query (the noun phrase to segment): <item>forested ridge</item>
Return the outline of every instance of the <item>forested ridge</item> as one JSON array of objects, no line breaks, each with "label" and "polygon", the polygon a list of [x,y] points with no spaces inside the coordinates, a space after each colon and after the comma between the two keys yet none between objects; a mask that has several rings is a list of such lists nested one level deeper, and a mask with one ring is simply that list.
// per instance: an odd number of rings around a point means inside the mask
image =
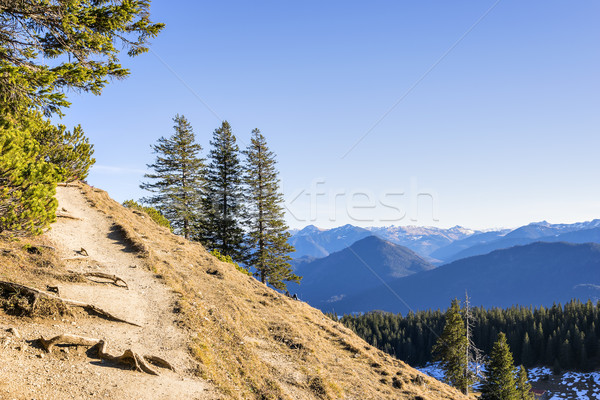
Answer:
[{"label": "forested ridge", "polygon": [[[489,354],[499,333],[504,332],[517,365],[521,364],[527,367],[543,365],[558,369],[563,369],[587,371],[600,367],[599,346],[600,329],[597,322],[600,311],[600,302],[596,303],[573,300],[564,305],[556,304],[551,307],[531,307],[515,306],[507,309],[475,307],[471,309],[473,321],[473,338],[475,345],[485,353]],[[344,316],[339,320],[372,345],[414,366],[420,366],[432,361],[431,350],[444,327],[445,321],[444,313],[439,310],[433,311],[429,310],[405,315],[395,314],[375,311],[358,316],[348,315]]]}]

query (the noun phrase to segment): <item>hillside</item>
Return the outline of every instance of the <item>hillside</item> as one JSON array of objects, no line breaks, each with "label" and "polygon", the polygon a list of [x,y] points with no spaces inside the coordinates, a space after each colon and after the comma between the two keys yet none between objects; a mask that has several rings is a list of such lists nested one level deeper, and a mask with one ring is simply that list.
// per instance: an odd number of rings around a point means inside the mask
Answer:
[{"label": "hillside", "polygon": [[[105,192],[82,184],[58,189],[60,217],[45,236],[15,241],[2,239],[0,280],[9,281],[45,290],[47,285],[57,286],[62,297],[90,303],[138,326],[107,320],[77,309],[43,306],[33,307],[33,316],[18,315],[31,308],[26,298],[4,293],[0,317],[0,398],[83,399],[98,397],[109,399],[337,399],[465,399],[459,393],[368,345],[349,330],[305,303],[287,298],[208,254],[200,244],[188,242],[155,225],[145,214],[126,209],[109,198]],[[109,361],[99,361],[94,351],[84,346],[64,346],[47,353],[40,348],[38,339],[66,333],[105,340],[111,353],[119,354],[127,349],[164,358],[174,366],[174,371],[159,369],[160,375],[154,376],[124,369]],[[87,271],[118,275],[128,284],[128,288],[92,282],[81,277]]]},{"label": "hillside", "polygon": [[407,248],[384,240],[375,236],[370,236],[356,242],[349,247],[326,257],[298,265],[296,273],[302,275],[303,279],[300,285],[290,285],[290,291],[296,291],[301,299],[320,309],[335,300],[354,295],[361,292],[381,285],[381,279],[387,282],[419,272],[434,269],[432,265]]},{"label": "hillside", "polygon": [[555,302],[565,302],[574,298],[583,300],[599,298],[600,292],[600,245],[592,243],[582,244],[536,242],[532,244],[494,251],[490,254],[463,259],[439,267],[434,270],[424,272],[390,282],[389,286],[405,303],[401,302],[387,287],[381,286],[346,299],[330,304],[337,313],[347,313],[377,309],[386,311],[407,313],[406,303],[414,310],[446,309],[454,297],[463,298],[467,289],[474,306],[495,307],[508,307],[516,304],[524,306],[533,305],[551,306]]}]

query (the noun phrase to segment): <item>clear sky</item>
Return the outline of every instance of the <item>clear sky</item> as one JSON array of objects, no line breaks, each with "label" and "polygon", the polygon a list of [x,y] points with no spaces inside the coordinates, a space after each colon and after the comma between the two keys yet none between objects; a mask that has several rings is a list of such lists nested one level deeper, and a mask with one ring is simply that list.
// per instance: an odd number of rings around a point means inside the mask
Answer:
[{"label": "clear sky", "polygon": [[153,20],[167,23],[164,32],[152,42],[152,52],[132,59],[122,56],[132,73],[128,79],[111,83],[101,96],[70,94],[73,105],[62,122],[70,126],[79,122],[95,145],[97,162],[87,182],[108,191],[118,201],[145,196],[138,187],[148,163],[153,161],[150,145],[172,133],[172,119],[177,113],[186,115],[206,153],[211,134],[223,118],[229,121],[243,148],[253,128],[259,127],[278,157],[290,226],[387,225],[461,225],[474,228],[513,227],[534,221],[571,222],[600,218],[600,2],[594,1],[378,1],[152,1]]}]

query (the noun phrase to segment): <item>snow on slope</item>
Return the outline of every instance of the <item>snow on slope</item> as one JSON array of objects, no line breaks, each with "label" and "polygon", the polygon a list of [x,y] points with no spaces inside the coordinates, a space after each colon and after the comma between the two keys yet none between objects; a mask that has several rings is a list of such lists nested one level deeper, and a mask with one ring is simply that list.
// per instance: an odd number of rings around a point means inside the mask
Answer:
[{"label": "snow on slope", "polygon": [[[544,367],[536,367],[529,369],[528,374],[529,378],[534,388],[547,390],[549,395],[549,400],[600,400],[600,371],[588,373],[570,372],[566,372],[561,375],[555,376],[550,368]],[[416,369],[438,380],[443,381],[444,374],[437,363],[431,363]]]}]

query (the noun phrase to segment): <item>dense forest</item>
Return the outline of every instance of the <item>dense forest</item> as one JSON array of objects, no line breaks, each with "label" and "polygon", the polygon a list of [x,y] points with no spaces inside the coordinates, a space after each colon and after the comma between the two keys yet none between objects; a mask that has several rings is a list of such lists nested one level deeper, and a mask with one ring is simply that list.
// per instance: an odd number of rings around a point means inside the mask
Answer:
[{"label": "dense forest", "polygon": [[[595,304],[590,301],[583,303],[575,299],[565,305],[556,304],[549,308],[514,307],[506,309],[471,308],[473,335],[474,344],[485,353],[489,354],[499,332],[504,332],[517,365],[521,364],[527,367],[542,365],[548,366],[558,370],[563,369],[587,371],[600,367],[599,341],[600,329],[597,322],[600,310],[600,302]],[[421,366],[432,360],[431,349],[445,326],[444,313],[438,310],[410,313],[406,316],[375,311],[358,316],[348,315],[344,316],[339,320],[372,345],[414,366]]]}]

